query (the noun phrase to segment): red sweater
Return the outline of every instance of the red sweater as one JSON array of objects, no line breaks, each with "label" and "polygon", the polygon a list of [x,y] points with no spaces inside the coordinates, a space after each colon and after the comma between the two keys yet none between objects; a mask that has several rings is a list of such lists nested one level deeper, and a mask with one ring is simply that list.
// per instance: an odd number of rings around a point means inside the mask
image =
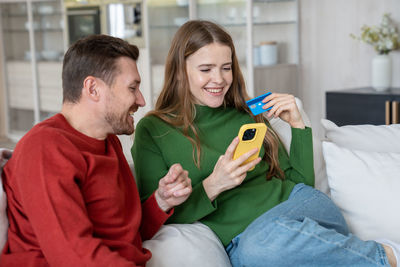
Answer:
[{"label": "red sweater", "polygon": [[150,239],[170,215],[165,213],[158,207],[154,195],[141,206],[136,184],[122,151],[121,145],[116,135],[109,135],[106,140],[96,140],[73,129],[60,113],[33,127],[18,143],[12,157],[6,165],[2,177],[4,186],[8,199],[8,217],[10,225],[8,232],[8,240],[0,259],[0,266],[54,266],[58,267],[85,266],[144,266],[151,256],[150,252],[142,247],[142,239]]}]

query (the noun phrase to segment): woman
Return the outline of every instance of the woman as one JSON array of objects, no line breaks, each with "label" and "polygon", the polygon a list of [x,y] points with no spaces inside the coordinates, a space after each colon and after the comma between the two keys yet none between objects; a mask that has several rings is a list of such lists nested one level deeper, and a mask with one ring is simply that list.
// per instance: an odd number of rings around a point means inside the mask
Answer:
[{"label": "woman", "polygon": [[[140,192],[143,200],[150,196],[159,183],[154,177],[163,177],[171,164],[179,163],[188,171],[192,181],[193,191],[188,200],[176,208],[169,223],[189,223],[200,221],[210,227],[217,235],[225,246],[233,266],[328,265],[358,265],[362,266],[395,264],[395,259],[390,247],[381,245],[373,241],[364,242],[350,234],[339,210],[326,195],[312,188],[314,181],[312,142],[311,128],[305,127],[293,96],[273,93],[263,100],[265,109],[272,108],[266,115],[278,117],[290,124],[293,132],[289,156],[263,115],[252,116],[245,103],[248,98],[231,37],[218,25],[205,21],[189,21],[178,30],[174,38],[167,58],[164,85],[154,110],[138,123],[132,153]],[[241,125],[256,122],[265,122],[268,128],[263,147],[260,151],[260,157],[242,166],[245,160],[258,151],[253,150],[232,161],[232,155],[239,140],[236,136]]]}]

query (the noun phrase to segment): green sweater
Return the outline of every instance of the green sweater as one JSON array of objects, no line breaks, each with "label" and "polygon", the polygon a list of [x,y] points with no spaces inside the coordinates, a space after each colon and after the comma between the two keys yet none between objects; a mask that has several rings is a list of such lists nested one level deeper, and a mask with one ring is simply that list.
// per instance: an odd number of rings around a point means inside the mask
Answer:
[{"label": "green sweater", "polygon": [[[287,199],[295,184],[302,183],[313,186],[314,181],[312,137],[311,128],[301,129],[292,128],[292,139],[289,157],[281,143],[279,151],[279,163],[286,177],[283,181],[277,178],[266,181],[266,173],[269,167],[265,161],[261,161],[253,171],[248,172],[247,176],[241,185],[237,187],[222,193],[212,202],[208,198],[201,182],[211,174],[217,161],[237,134],[240,127],[246,123],[254,123],[252,117],[233,108],[210,108],[206,106],[196,106],[196,114],[195,122],[201,142],[201,165],[200,169],[195,166],[192,153],[193,149],[192,145],[179,129],[171,126],[155,116],[144,117],[137,125],[132,153],[140,195],[143,201],[149,197],[157,188],[159,179],[165,176],[172,164],[179,163],[187,170],[192,181],[193,191],[187,201],[176,207],[174,213],[167,222],[172,223],[192,223],[196,221],[200,221],[210,227],[217,235],[225,246],[237,235],[243,231],[254,220],[262,214]],[[262,147],[260,154],[261,158],[265,152]]]}]

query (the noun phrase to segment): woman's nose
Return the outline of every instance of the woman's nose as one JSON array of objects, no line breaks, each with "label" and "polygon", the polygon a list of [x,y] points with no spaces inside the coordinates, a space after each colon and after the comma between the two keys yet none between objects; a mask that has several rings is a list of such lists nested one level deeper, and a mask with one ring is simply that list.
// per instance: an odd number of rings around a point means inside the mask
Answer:
[{"label": "woman's nose", "polygon": [[214,73],[213,77],[213,81],[217,83],[222,83],[224,79],[222,74],[221,71],[217,70]]}]

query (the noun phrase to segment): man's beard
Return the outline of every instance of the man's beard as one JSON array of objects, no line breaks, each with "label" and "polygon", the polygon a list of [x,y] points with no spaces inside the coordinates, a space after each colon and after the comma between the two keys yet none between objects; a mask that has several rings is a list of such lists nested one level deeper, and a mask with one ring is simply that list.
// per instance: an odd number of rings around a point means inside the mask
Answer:
[{"label": "man's beard", "polygon": [[122,116],[124,115],[118,116],[117,114],[110,112],[108,112],[105,117],[105,120],[108,122],[112,129],[114,134],[119,135],[129,135],[133,134],[134,130],[134,126],[132,122],[132,124],[127,120],[127,116],[131,116],[130,115]]}]

